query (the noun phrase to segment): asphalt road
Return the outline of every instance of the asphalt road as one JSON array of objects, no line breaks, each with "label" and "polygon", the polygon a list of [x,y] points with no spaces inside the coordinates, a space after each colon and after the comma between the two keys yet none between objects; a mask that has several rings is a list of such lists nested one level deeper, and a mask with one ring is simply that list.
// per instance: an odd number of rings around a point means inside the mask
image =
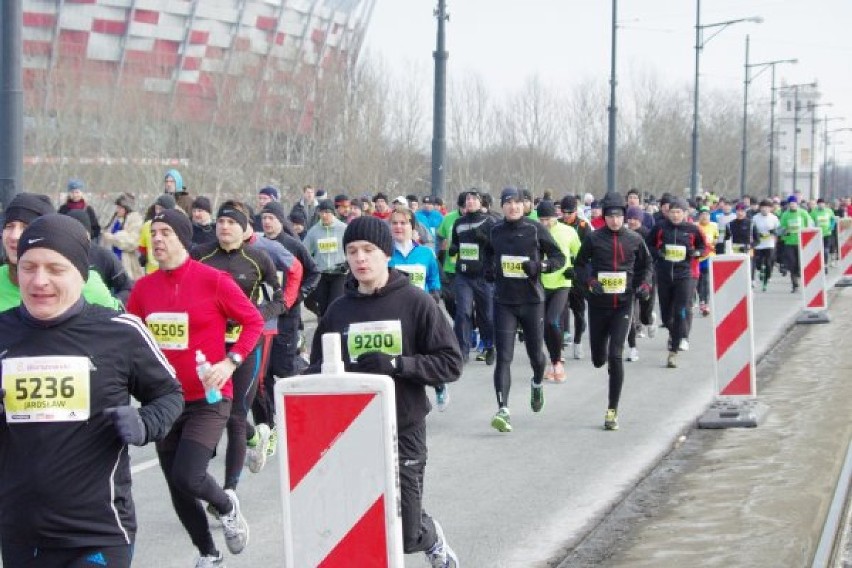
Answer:
[{"label": "asphalt road", "polygon": [[[429,419],[430,459],[426,474],[424,506],[443,524],[447,537],[466,567],[529,567],[554,565],[618,503],[672,447],[713,399],[713,357],[710,319],[696,316],[688,352],[681,354],[681,367],[665,369],[665,332],[639,341],[640,361],[625,363],[626,379],[620,407],[620,431],[608,432],[601,429],[606,405],[607,377],[605,369],[594,369],[587,358],[567,361],[568,380],[562,385],[546,385],[546,408],[538,415],[529,409],[529,364],[522,344],[517,344],[512,371],[515,383],[510,398],[514,432],[502,435],[489,427],[496,406],[492,383],[492,367],[475,362],[468,365],[461,380],[451,386],[451,405],[445,413],[432,412]],[[196,553],[173,512],[163,478],[151,447],[133,450],[134,492],[140,525],[134,565],[161,568],[193,566]],[[240,556],[226,556],[228,567],[281,566],[282,534],[278,480],[275,463],[259,474],[246,473],[238,490],[252,531],[248,547]],[[790,293],[789,281],[776,276],[767,293],[755,292],[755,346],[758,354],[766,352],[789,328],[801,307],[801,297]],[[426,565],[422,555],[406,557],[406,567]],[[210,467],[220,479],[224,468],[221,454]],[[225,551],[220,530],[213,531]]]}]

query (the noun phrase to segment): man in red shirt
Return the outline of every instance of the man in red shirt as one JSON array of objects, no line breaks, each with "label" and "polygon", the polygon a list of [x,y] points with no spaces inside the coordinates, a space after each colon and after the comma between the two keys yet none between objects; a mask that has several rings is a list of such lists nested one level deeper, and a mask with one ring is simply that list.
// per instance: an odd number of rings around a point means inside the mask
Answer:
[{"label": "man in red shirt", "polygon": [[[136,282],[128,302],[127,311],[143,319],[175,371],[184,393],[185,409],[166,438],[157,444],[157,451],[176,512],[201,555],[197,566],[222,566],[222,554],[216,548],[200,500],[211,504],[220,512],[227,546],[234,555],[240,553],[248,542],[248,526],[240,511],[239,501],[234,490],[223,490],[206,470],[228,420],[233,397],[232,374],[256,344],[263,328],[263,320],[258,310],[240,289],[230,275],[191,259],[187,250],[191,246],[192,226],[188,218],[177,210],[165,210],[154,217],[151,227],[153,255],[159,263],[159,269]],[[225,330],[229,318],[243,327],[238,340],[225,354]],[[210,361],[200,377],[195,364]]]}]

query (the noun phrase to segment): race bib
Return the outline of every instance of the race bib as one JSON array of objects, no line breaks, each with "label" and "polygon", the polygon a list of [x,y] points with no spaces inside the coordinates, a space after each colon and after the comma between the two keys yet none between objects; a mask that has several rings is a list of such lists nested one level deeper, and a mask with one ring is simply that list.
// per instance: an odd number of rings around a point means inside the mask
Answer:
[{"label": "race bib", "polygon": [[400,320],[385,320],[350,324],[347,341],[347,348],[351,362],[356,362],[359,356],[366,353],[377,352],[392,356],[398,356],[402,354],[402,333]]},{"label": "race bib", "polygon": [[627,276],[627,272],[598,272],[598,280],[601,284],[605,293],[608,294],[622,294],[626,292]]},{"label": "race bib", "polygon": [[527,276],[523,270],[523,263],[529,260],[529,256],[521,256],[501,255],[501,264],[503,276],[509,278],[527,278]]},{"label": "race bib", "polygon": [[90,362],[87,357],[77,356],[42,356],[4,359],[2,365],[2,385],[6,392],[5,401],[7,423],[30,422],[72,422],[89,420],[90,414]]},{"label": "race bib", "polygon": [[745,246],[746,245],[733,243],[732,246],[732,251],[736,253],[744,253],[746,249],[745,250]]},{"label": "race bib", "polygon": [[760,242],[764,243],[769,242],[772,240],[772,234],[768,233],[761,233],[759,236]]},{"label": "race bib", "polygon": [[459,250],[459,256],[460,260],[471,261],[479,261],[479,245],[475,243],[461,243]]},{"label": "race bib", "polygon": [[664,247],[664,257],[666,261],[675,262],[680,262],[686,260],[686,247],[682,245],[678,245],[666,244]]},{"label": "race bib", "polygon": [[225,343],[236,343],[240,336],[243,327],[235,322],[228,321],[226,326],[225,339]]},{"label": "race bib", "polygon": [[800,228],[800,220],[798,219],[791,219],[788,224],[787,227],[788,232],[798,232]]},{"label": "race bib", "polygon": [[317,242],[318,251],[321,253],[336,253],[338,250],[338,243],[337,239],[333,237],[318,239]]},{"label": "race bib", "polygon": [[407,265],[395,265],[396,269],[407,274],[409,278],[410,283],[420,288],[425,290],[426,284],[426,267],[419,264],[409,264]]},{"label": "race bib", "polygon": [[188,321],[188,314],[184,313],[157,312],[148,315],[145,320],[148,328],[151,332],[161,349],[183,350],[187,349],[189,344]]}]

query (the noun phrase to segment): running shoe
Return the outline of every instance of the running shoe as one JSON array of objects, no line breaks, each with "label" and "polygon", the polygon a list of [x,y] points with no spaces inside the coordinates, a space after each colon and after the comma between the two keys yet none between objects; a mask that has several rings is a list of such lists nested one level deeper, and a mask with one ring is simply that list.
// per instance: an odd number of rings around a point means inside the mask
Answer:
[{"label": "running shoe", "polygon": [[540,412],[543,408],[545,403],[544,396],[544,390],[542,384],[536,384],[531,381],[531,391],[530,402],[531,408],[533,412]]},{"label": "running shoe", "polygon": [[572,336],[571,332],[564,332],[563,335],[563,347],[567,347],[572,341]]},{"label": "running shoe", "polygon": [[[261,423],[255,427],[255,436],[249,441],[249,445],[246,452],[245,464],[252,473],[259,473],[265,465],[269,449],[271,434],[271,430],[267,424]],[[255,445],[250,445],[253,440]]]},{"label": "running shoe", "polygon": [[631,348],[630,348],[627,360],[631,362],[634,362],[639,360],[639,356],[638,349],[635,347]]},{"label": "running shoe", "polygon": [[762,286],[762,291],[765,292],[767,291],[767,284],[765,281]]},{"label": "running shoe", "polygon": [[200,556],[196,563],[195,568],[224,568],[225,566],[222,552],[218,552],[218,555],[208,555]]},{"label": "running shoe", "polygon": [[481,362],[485,362],[486,360],[486,354],[484,349],[480,350],[479,350],[475,358],[476,361]]},{"label": "running shoe", "polygon": [[710,309],[708,305],[706,303],[702,302],[699,307],[701,315],[705,317],[709,315],[710,313]]},{"label": "running shoe", "polygon": [[216,521],[220,523],[221,521],[220,517],[221,517],[220,513],[212,503],[208,503],[208,505],[206,509],[208,514]]},{"label": "running shoe", "polygon": [[604,429],[612,431],[618,430],[619,426],[618,425],[617,409],[608,409],[605,414]]},{"label": "running shoe", "polygon": [[496,352],[494,347],[490,347],[485,349],[484,353],[486,358],[484,358],[486,365],[490,366],[494,364],[496,357]]},{"label": "running shoe", "polygon": [[652,312],[651,317],[651,323],[646,326],[647,334],[648,338],[654,338],[656,334],[657,330],[656,319],[656,314]]},{"label": "running shoe", "polygon": [[450,402],[450,398],[448,389],[446,385],[442,385],[439,387],[435,387],[436,403],[436,407],[440,412],[444,412],[447,408]]},{"label": "running shoe", "polygon": [[548,364],[544,374],[544,376],[543,380],[551,382],[555,381],[554,380],[554,365],[552,364]]},{"label": "running shoe", "polygon": [[275,455],[277,448],[277,433],[275,429],[272,429],[270,435],[269,442],[269,446],[267,450],[267,458],[271,458]]},{"label": "running shoe", "polygon": [[435,543],[425,554],[432,568],[458,568],[459,564],[457,555],[447,543],[444,533],[441,526],[437,520],[432,519],[435,529],[437,539]]},{"label": "running shoe", "polygon": [[644,326],[640,324],[640,325],[637,326],[636,337],[639,338],[645,338],[646,336],[645,330],[645,326]]},{"label": "running shoe", "polygon": [[508,407],[501,407],[492,419],[491,426],[500,432],[507,433],[512,431],[512,427],[510,421],[510,413]]},{"label": "running shoe", "polygon": [[575,360],[579,360],[583,358],[583,353],[582,348],[580,343],[574,343],[573,346],[573,357]]},{"label": "running shoe", "polygon": [[563,364],[560,360],[553,365],[553,381],[556,383],[561,383],[565,382],[566,378],[566,374],[565,369]]},{"label": "running shoe", "polygon": [[249,527],[245,519],[241,513],[239,500],[234,490],[226,488],[225,492],[232,504],[232,509],[230,513],[222,514],[220,518],[223,526],[223,530],[227,547],[232,554],[237,554],[241,553],[247,544],[249,539]]},{"label": "running shoe", "polygon": [[665,365],[669,368],[677,368],[677,352],[669,352],[667,359],[667,365]]},{"label": "running shoe", "polygon": [[679,351],[689,351],[689,342],[687,338],[682,338],[679,344]]}]

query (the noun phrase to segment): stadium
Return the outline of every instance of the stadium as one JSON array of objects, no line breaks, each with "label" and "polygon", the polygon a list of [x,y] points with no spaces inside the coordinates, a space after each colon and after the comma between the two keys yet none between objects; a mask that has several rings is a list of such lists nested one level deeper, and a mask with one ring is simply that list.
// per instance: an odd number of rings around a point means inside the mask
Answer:
[{"label": "stadium", "polygon": [[[232,110],[235,104],[251,110],[250,121],[256,127],[296,134],[307,132],[313,119],[315,94],[324,77],[345,74],[356,62],[376,0],[24,0],[23,57],[26,113],[44,115],[83,105],[95,110],[107,103],[123,102],[128,111],[137,108],[156,109],[159,117],[172,120],[224,124],[237,119]],[[245,122],[245,112],[238,119]]]}]

